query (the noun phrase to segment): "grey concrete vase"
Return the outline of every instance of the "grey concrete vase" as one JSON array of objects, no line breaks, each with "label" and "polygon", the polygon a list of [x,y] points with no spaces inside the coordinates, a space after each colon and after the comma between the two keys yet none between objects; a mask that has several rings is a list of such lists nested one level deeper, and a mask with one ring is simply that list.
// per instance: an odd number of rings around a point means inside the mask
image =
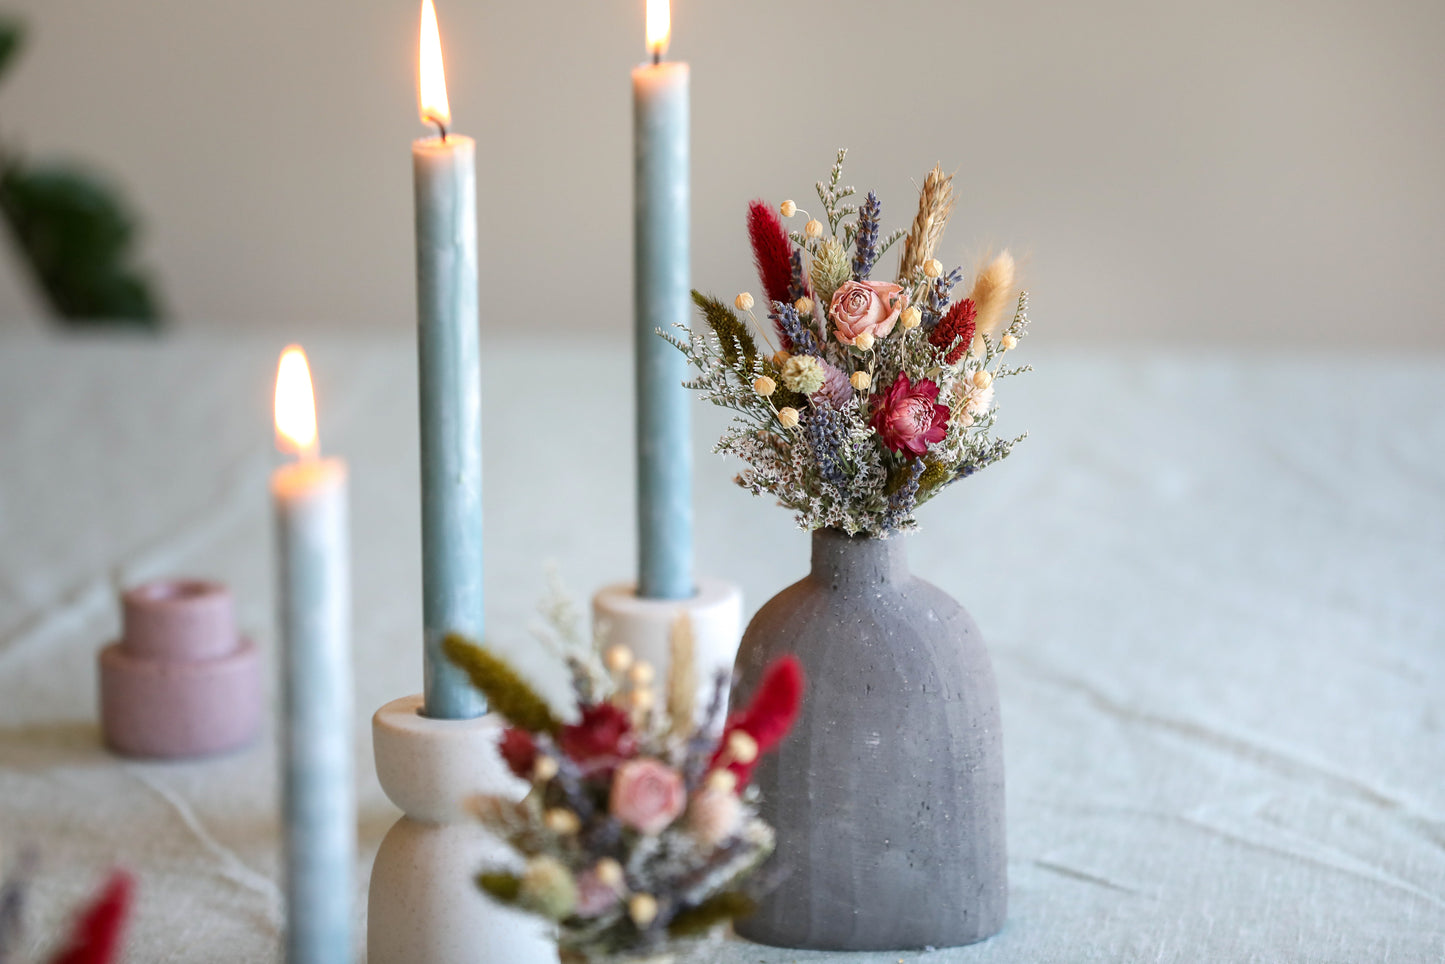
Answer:
[{"label": "grey concrete vase", "polygon": [[790,651],[800,657],[808,678],[799,722],[778,751],[762,760],[754,777],[763,795],[762,814],[777,830],[778,846],[774,861],[788,876],[736,930],[750,940],[776,946],[837,950],[889,950],[962,945],[986,939],[1003,928],[1007,901],[1004,777],[998,696],[991,665],[975,622],[951,596],[908,572],[905,537],[853,537],[832,529],[814,532],[811,574],[765,603],[742,637],[733,705],[742,706],[771,660]]}]

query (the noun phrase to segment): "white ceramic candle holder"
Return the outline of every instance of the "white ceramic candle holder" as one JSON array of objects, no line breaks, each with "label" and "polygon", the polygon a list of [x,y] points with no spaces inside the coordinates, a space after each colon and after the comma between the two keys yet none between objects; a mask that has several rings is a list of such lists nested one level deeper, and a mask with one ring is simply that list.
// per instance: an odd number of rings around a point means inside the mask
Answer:
[{"label": "white ceramic candle holder", "polygon": [[528,786],[509,772],[497,753],[497,742],[505,725],[494,713],[470,720],[437,720],[421,716],[422,696],[416,695],[386,703],[372,718],[376,770],[384,792],[405,814],[387,833],[375,858],[369,891],[368,961],[380,964],[557,964],[557,951],[540,920],[501,906],[483,895],[474,880],[484,867],[515,862],[506,846],[488,833],[467,809],[468,800],[479,794],[509,794],[520,800]]},{"label": "white ceramic candle holder", "polygon": [[638,596],[635,582],[606,586],[593,599],[594,636],[605,647],[623,643],[639,658],[654,665],[660,679],[666,679],[670,661],[672,635],[678,618],[685,615],[691,622],[694,644],[694,655],[700,696],[698,705],[703,708],[711,695],[714,675],[720,670],[731,676],[742,630],[742,593],[738,586],[721,580],[704,577],[698,580],[698,591],[692,598],[673,600],[644,599]]}]

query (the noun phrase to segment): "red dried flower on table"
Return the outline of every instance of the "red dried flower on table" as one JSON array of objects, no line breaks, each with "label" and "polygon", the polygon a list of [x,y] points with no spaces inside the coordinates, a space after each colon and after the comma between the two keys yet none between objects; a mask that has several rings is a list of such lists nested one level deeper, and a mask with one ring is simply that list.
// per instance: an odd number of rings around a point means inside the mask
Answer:
[{"label": "red dried flower on table", "polygon": [[132,877],[124,871],[115,871],[96,898],[86,907],[60,951],[51,958],[51,964],[109,964],[118,958],[134,885]]},{"label": "red dried flower on table", "polygon": [[535,766],[537,755],[537,746],[531,733],[516,727],[510,727],[505,730],[499,743],[499,753],[513,773],[522,778],[530,778]]},{"label": "red dried flower on table", "polygon": [[913,384],[905,372],[900,372],[893,384],[882,395],[876,395],[870,424],[877,430],[883,442],[890,450],[915,457],[922,456],[929,446],[945,438],[950,411],[948,406],[937,404],[939,389],[936,383],[926,377]]},{"label": "red dried flower on table", "polygon": [[582,707],[580,722],[562,727],[558,740],[561,750],[586,770],[607,769],[635,753],[636,743],[627,712],[610,703],[600,703]]},{"label": "red dried flower on table", "polygon": [[974,301],[966,298],[954,304],[929,333],[929,342],[939,349],[950,349],[945,360],[948,365],[956,364],[967,352],[975,336],[977,311]]},{"label": "red dried flower on table", "polygon": [[[711,769],[724,764],[737,778],[736,788],[739,792],[748,785],[758,758],[778,745],[792,727],[800,711],[804,685],[804,675],[800,661],[795,656],[789,655],[776,660],[765,672],[747,708],[733,715],[726,724],[718,748],[711,761]],[[744,733],[750,738],[756,749],[746,761],[736,759],[732,747],[732,738],[735,733]]]},{"label": "red dried flower on table", "polygon": [[747,224],[755,262],[763,289],[770,302],[791,303],[790,294],[793,277],[792,253],[791,242],[787,233],[772,206],[761,200],[754,200],[749,204]]}]

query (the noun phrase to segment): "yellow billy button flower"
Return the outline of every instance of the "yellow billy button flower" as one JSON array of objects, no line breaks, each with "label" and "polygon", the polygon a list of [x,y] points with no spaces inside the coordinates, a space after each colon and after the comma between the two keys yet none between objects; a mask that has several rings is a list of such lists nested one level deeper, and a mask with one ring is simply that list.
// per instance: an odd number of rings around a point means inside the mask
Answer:
[{"label": "yellow billy button flower", "polygon": [[809,297],[800,297],[794,304],[795,310],[801,315],[808,315],[812,313],[814,306],[814,302]]},{"label": "yellow billy button flower", "polygon": [[899,322],[900,326],[905,330],[911,330],[918,327],[921,323],[921,312],[916,306],[910,306],[902,312]]},{"label": "yellow billy button flower", "polygon": [[871,332],[864,331],[856,336],[854,340],[854,346],[863,351],[871,350],[875,342],[875,338]]},{"label": "yellow billy button flower", "polygon": [[547,755],[539,755],[534,764],[532,777],[539,782],[547,782],[557,775],[559,767],[556,759]]},{"label": "yellow billy button flower", "polygon": [[629,691],[628,698],[631,707],[640,712],[646,712],[654,706],[655,700],[655,695],[651,688],[643,687]]},{"label": "yellow billy button flower", "polygon": [[597,880],[606,886],[616,889],[623,884],[625,878],[623,868],[617,860],[609,857],[604,857],[595,864],[594,871]]},{"label": "yellow billy button flower", "polygon": [[779,207],[781,215],[786,218],[790,218],[795,215],[797,211],[797,207],[794,201],[790,200],[784,200]]},{"label": "yellow billy button flower", "polygon": [[748,733],[742,730],[735,730],[729,737],[727,743],[728,755],[732,760],[745,765],[752,763],[757,759],[759,752],[759,747],[755,739]]},{"label": "yellow billy button flower", "polygon": [[655,670],[651,663],[643,660],[635,663],[629,671],[629,678],[634,685],[643,686],[651,684],[655,678]]},{"label": "yellow billy button flower", "polygon": [[936,259],[928,259],[923,266],[925,276],[929,278],[937,278],[941,276],[943,271],[942,263]]},{"label": "yellow billy button flower", "polygon": [[705,785],[708,789],[724,793],[733,792],[737,786],[737,776],[731,771],[726,769],[712,770],[705,779]]},{"label": "yellow billy button flower", "polygon": [[804,230],[806,236],[815,239],[821,237],[823,230],[823,224],[816,219],[810,219],[806,224]]},{"label": "yellow billy button flower", "polygon": [[753,383],[753,389],[755,393],[761,396],[770,396],[776,389],[776,382],[768,376],[764,375],[756,378]]},{"label": "yellow billy button flower", "polygon": [[850,377],[849,382],[855,390],[862,391],[867,391],[871,386],[872,381],[871,376],[868,372],[859,370],[853,373]]},{"label": "yellow billy button flower", "polygon": [[615,644],[608,648],[604,656],[604,662],[608,670],[614,673],[620,673],[626,671],[632,664],[634,660],[634,653],[624,644]]},{"label": "yellow billy button flower", "polygon": [[784,407],[778,410],[777,415],[778,420],[784,428],[792,428],[798,425],[799,421],[799,412],[794,407]]},{"label": "yellow billy button flower", "polygon": [[574,834],[580,830],[581,825],[579,817],[569,809],[559,807],[547,810],[544,816],[544,825],[553,832],[562,835],[569,835]]},{"label": "yellow billy button flower", "polygon": [[1018,345],[1018,338],[1011,334],[1005,334],[1001,340],[1001,348],[1006,351],[1011,350]]},{"label": "yellow billy button flower", "polygon": [[779,350],[771,356],[771,361],[777,368],[781,369],[786,363],[789,358],[793,356],[785,350]]},{"label": "yellow billy button flower", "polygon": [[628,913],[635,924],[640,928],[645,928],[656,919],[658,912],[658,902],[654,897],[648,894],[636,894],[628,901]]},{"label": "yellow billy button flower", "polygon": [[972,381],[975,387],[981,390],[986,389],[990,386],[993,379],[992,375],[987,371],[980,369],[973,374]]},{"label": "yellow billy button flower", "polygon": [[754,298],[749,292],[742,292],[735,297],[735,306],[742,311],[750,311],[754,305]]}]

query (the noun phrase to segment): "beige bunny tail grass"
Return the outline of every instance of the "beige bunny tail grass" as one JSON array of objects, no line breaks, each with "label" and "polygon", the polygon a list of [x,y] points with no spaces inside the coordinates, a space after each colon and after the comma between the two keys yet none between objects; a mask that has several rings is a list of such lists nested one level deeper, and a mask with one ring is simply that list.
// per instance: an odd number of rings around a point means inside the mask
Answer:
[{"label": "beige bunny tail grass", "polygon": [[685,736],[691,731],[696,711],[697,678],[695,662],[695,643],[691,618],[686,612],[678,614],[672,628],[671,637],[670,667],[668,681],[668,709],[672,735],[680,737]]},{"label": "beige bunny tail grass", "polygon": [[989,260],[978,272],[970,297],[977,309],[976,322],[978,332],[993,337],[1011,301],[1015,281],[1016,269],[1015,260],[1007,249]]},{"label": "beige bunny tail grass", "polygon": [[953,176],[944,174],[939,166],[935,165],[926,178],[920,191],[918,211],[904,243],[900,262],[899,275],[900,279],[908,279],[914,270],[932,257],[942,237],[955,202],[952,186]]}]

